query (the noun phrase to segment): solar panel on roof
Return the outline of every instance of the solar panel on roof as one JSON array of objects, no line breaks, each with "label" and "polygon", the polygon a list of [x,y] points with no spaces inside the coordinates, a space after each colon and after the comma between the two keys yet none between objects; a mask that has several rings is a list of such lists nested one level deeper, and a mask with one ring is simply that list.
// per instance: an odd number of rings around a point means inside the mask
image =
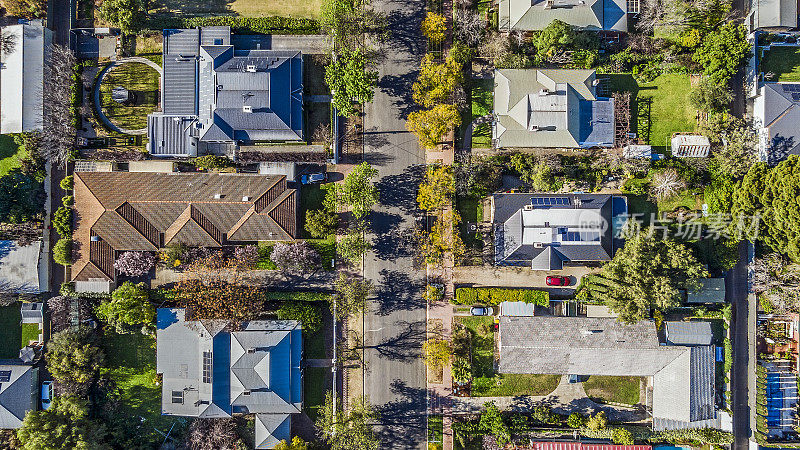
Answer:
[{"label": "solar panel on roof", "polygon": [[783,88],[785,92],[800,92],[800,84],[785,84],[784,83]]},{"label": "solar panel on roof", "polygon": [[800,92],[794,92],[791,94],[793,102],[797,102],[800,101]]},{"label": "solar panel on roof", "polygon": [[570,202],[569,198],[563,197],[535,197],[531,199],[531,204],[535,206],[544,206],[569,205]]}]

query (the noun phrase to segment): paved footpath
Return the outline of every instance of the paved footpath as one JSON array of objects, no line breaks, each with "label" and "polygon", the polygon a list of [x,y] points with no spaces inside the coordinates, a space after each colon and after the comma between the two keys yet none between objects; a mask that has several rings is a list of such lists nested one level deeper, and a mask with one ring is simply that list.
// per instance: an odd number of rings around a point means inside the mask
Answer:
[{"label": "paved footpath", "polygon": [[391,36],[384,46],[385,56],[378,64],[379,78],[374,100],[366,105],[364,123],[364,159],[378,169],[379,178],[376,183],[381,195],[380,201],[370,217],[373,248],[366,257],[364,276],[375,284],[375,298],[370,302],[364,325],[365,362],[364,393],[381,414],[376,429],[381,440],[381,449],[420,449],[426,447],[426,372],[420,349],[425,337],[426,308],[422,297],[425,271],[414,266],[413,228],[416,191],[425,157],[415,137],[406,130],[406,117],[413,107],[411,86],[416,77],[425,48],[419,29],[426,3],[422,0],[373,0],[373,8],[387,14]]}]

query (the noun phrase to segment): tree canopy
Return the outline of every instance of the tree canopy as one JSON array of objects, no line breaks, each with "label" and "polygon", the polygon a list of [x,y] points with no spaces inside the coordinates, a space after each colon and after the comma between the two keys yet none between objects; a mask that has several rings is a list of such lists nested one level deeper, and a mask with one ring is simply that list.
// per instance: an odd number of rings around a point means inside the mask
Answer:
[{"label": "tree canopy", "polygon": [[694,60],[704,67],[704,74],[710,77],[712,81],[718,84],[726,84],[736,72],[750,51],[750,45],[746,38],[747,32],[743,25],[733,22],[728,22],[706,35],[703,40],[702,45],[695,51]]},{"label": "tree canopy", "polygon": [[380,442],[370,423],[378,418],[373,407],[363,397],[355,400],[345,413],[342,408],[338,408],[334,414],[333,409],[333,400],[331,392],[327,392],[323,408],[319,412],[316,424],[320,438],[327,443],[330,450],[374,450],[379,448]]},{"label": "tree canopy", "polygon": [[156,311],[149,299],[148,292],[143,282],[136,284],[129,282],[125,282],[114,290],[110,300],[103,301],[96,309],[96,313],[99,318],[115,328],[118,333],[124,333],[132,327],[139,326],[152,326],[155,320]]},{"label": "tree canopy", "polygon": [[653,309],[664,310],[678,306],[681,298],[681,289],[693,286],[699,278],[706,275],[705,270],[689,248],[678,242],[645,230],[627,238],[624,248],[618,250],[612,260],[605,265],[598,276],[587,276],[580,294],[584,299],[604,302],[613,312],[619,313],[619,320],[626,323],[632,323],[649,318]]},{"label": "tree canopy", "polygon": [[105,357],[103,350],[97,344],[97,340],[91,329],[84,327],[76,329],[68,329],[54,334],[47,346],[46,359],[46,367],[54,379],[59,382],[85,384],[92,381],[99,367],[103,364]]},{"label": "tree canopy", "polygon": [[447,101],[451,96],[455,90],[463,82],[463,73],[461,65],[456,60],[454,55],[448,54],[443,63],[436,63],[431,53],[428,53],[423,59],[419,75],[416,82],[412,86],[414,101],[425,108],[430,108],[436,105]]},{"label": "tree canopy", "polygon": [[17,434],[24,450],[55,450],[64,449],[103,450],[112,448],[106,442],[107,430],[105,425],[94,420],[90,419],[88,401],[72,395],[55,397],[49,409],[40,411],[34,410],[27,413]]},{"label": "tree canopy", "polygon": [[333,96],[332,103],[342,116],[353,116],[356,112],[355,104],[362,104],[372,101],[374,94],[374,87],[377,80],[377,71],[371,70],[365,56],[360,49],[351,50],[347,49],[342,49],[331,63],[325,68],[325,81],[331,89]]},{"label": "tree canopy", "polygon": [[99,9],[99,13],[102,19],[121,29],[123,33],[134,33],[139,29],[141,21],[146,14],[145,3],[141,0],[103,0]]},{"label": "tree canopy", "polygon": [[415,134],[424,148],[431,149],[435,148],[439,143],[445,134],[461,124],[461,118],[457,108],[453,105],[449,104],[438,104],[427,110],[415,111],[409,114],[407,122],[407,129]]},{"label": "tree canopy", "polygon": [[373,206],[379,200],[379,194],[377,189],[371,180],[376,177],[378,173],[376,169],[366,162],[362,162],[346,175],[343,185],[336,184],[335,187],[338,198],[342,203],[349,206],[354,217],[359,219],[367,215]]},{"label": "tree canopy", "polygon": [[424,182],[420,184],[417,196],[417,202],[420,208],[426,210],[439,210],[443,208],[451,201],[455,191],[455,178],[451,167],[444,165],[433,165],[428,167]]}]

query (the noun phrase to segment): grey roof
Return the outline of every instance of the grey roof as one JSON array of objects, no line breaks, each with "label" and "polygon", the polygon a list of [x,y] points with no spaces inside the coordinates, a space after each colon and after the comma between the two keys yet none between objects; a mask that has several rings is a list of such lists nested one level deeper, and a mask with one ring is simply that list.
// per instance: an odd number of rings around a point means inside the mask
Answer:
[{"label": "grey roof", "polygon": [[726,299],[725,278],[700,278],[698,288],[687,290],[687,303],[724,303]]},{"label": "grey roof", "polygon": [[0,365],[0,371],[10,371],[9,382],[0,382],[0,429],[15,429],[20,427],[27,411],[34,410],[38,396],[38,371],[31,366],[23,365]]},{"label": "grey roof", "polygon": [[158,156],[178,155],[185,156],[198,156],[196,137],[197,137],[196,126],[196,117],[191,116],[156,114],[152,114],[148,116],[148,140],[151,154]]},{"label": "grey roof", "polygon": [[751,5],[752,29],[788,29],[797,28],[798,24],[798,5],[796,0],[752,0]]},{"label": "grey roof", "polygon": [[258,141],[301,141],[303,137],[303,69],[302,55],[300,51],[240,50],[230,44],[230,30],[226,27],[211,27],[198,30],[164,30],[164,54],[163,113],[156,113],[150,116],[183,116],[194,125],[181,131],[164,129],[171,123],[160,119],[150,119],[147,124],[157,129],[148,132],[156,140],[150,147],[151,154],[168,155],[191,155],[197,141],[212,143],[230,143]]},{"label": "grey roof", "polygon": [[800,154],[800,136],[796,133],[800,128],[800,83],[764,83],[759,94],[754,101],[753,115],[755,124],[759,129],[759,147],[762,153],[768,157],[774,154],[779,154],[781,158],[789,154]]},{"label": "grey roof", "polygon": [[272,449],[282,440],[290,441],[291,437],[291,416],[287,414],[256,414],[255,419],[255,449]]},{"label": "grey roof", "polygon": [[[157,313],[157,372],[162,374],[162,414],[201,417],[226,417],[238,413],[288,414],[300,412],[302,405],[302,377],[300,369],[302,354],[301,329],[297,321],[255,321],[243,323],[236,331],[229,332],[225,321],[185,321],[185,309],[161,309]],[[184,402],[172,402],[172,392],[182,392]],[[211,364],[211,370],[203,374],[204,361]]]},{"label": "grey roof", "polygon": [[671,345],[683,345],[687,346],[700,345],[711,345],[713,339],[713,335],[710,322],[701,321],[683,322],[671,321],[665,323],[665,333],[667,343]]},{"label": "grey roof", "polygon": [[496,69],[495,74],[494,105],[495,120],[493,134],[498,147],[540,147],[544,148],[561,147],[573,148],[608,147],[614,145],[614,112],[613,99],[597,97],[595,91],[595,74],[594,70],[556,69]]},{"label": "grey roof", "polygon": [[524,316],[535,316],[535,304],[519,301],[505,301],[500,303],[499,307],[501,316],[513,316],[517,317]]},{"label": "grey roof", "polygon": [[564,374],[622,376],[653,376],[653,418],[675,422],[693,422],[715,418],[714,385],[715,368],[713,346],[663,346],[659,343],[654,323],[649,321],[626,325],[609,318],[567,317],[499,317],[499,355],[498,373]]},{"label": "grey roof", "polygon": [[52,41],[52,31],[44,27],[39,20],[26,24],[11,25],[2,28],[3,37],[14,44],[6,47],[12,51],[0,50],[0,134],[16,133],[41,130],[43,125],[43,108],[44,68]]},{"label": "grey roof", "polygon": [[41,241],[37,241],[23,247],[18,246],[15,241],[3,240],[0,244],[0,292],[36,294],[47,290],[47,280],[40,276],[40,261]]},{"label": "grey roof", "polygon": [[517,30],[528,31],[544,29],[548,24],[557,19],[581,28],[593,30],[603,30],[627,32],[627,2],[622,0],[499,0],[499,24],[501,30]]},{"label": "grey roof", "polygon": [[498,264],[509,265],[530,265],[533,270],[561,270],[564,263],[602,261],[610,260],[613,252],[612,237],[612,196],[604,194],[545,194],[508,193],[493,195],[495,234],[495,259]]}]

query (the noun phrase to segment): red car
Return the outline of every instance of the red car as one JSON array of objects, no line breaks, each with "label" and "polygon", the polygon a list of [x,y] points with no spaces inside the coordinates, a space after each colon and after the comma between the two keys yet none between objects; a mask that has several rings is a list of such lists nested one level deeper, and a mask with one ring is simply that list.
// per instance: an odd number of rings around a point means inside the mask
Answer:
[{"label": "red car", "polygon": [[551,286],[568,286],[570,283],[570,278],[561,276],[547,276],[546,281],[546,285]]}]

